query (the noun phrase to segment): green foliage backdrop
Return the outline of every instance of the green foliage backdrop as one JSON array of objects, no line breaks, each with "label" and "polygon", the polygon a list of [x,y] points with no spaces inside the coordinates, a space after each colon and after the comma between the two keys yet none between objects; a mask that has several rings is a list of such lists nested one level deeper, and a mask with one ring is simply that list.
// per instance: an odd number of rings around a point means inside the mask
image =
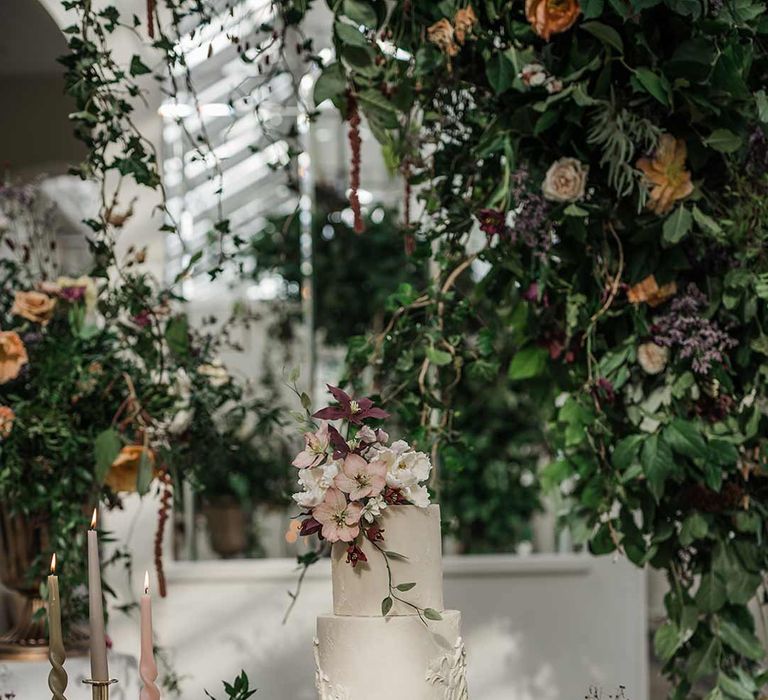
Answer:
[{"label": "green foliage backdrop", "polygon": [[[380,369],[412,428],[452,444],[456,438],[455,411],[466,399],[457,388],[471,374],[478,394],[500,383],[534,399],[552,456],[542,478],[571,496],[568,521],[575,536],[600,555],[618,550],[637,564],[662,568],[669,577],[668,620],[656,635],[656,649],[674,686],[673,697],[752,698],[760,694],[764,653],[748,603],[760,594],[766,569],[765,382],[767,283],[766,242],[768,22],[764,3],[747,0],[587,0],[580,6],[571,0],[400,2],[392,8],[377,0],[333,1],[336,60],[324,67],[315,100],[331,99],[355,129],[355,115],[362,111],[391,161],[418,192],[423,211],[410,230],[418,256],[434,258],[439,273],[425,293],[399,293],[387,333],[353,343],[350,359],[353,374],[368,363]],[[307,3],[282,1],[289,21],[300,21]]]}]

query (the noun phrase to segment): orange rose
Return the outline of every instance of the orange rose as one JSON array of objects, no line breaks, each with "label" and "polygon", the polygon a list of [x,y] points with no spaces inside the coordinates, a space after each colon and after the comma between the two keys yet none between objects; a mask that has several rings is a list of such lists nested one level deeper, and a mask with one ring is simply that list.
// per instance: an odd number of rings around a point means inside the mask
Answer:
[{"label": "orange rose", "polygon": [[0,406],[0,439],[5,439],[9,437],[13,427],[15,416],[13,409],[7,406]]},{"label": "orange rose", "polygon": [[154,473],[156,471],[154,452],[142,445],[133,444],[124,446],[112,464],[105,480],[105,484],[115,492],[135,492],[141,461],[145,452]]},{"label": "orange rose", "polygon": [[444,18],[435,23],[427,29],[427,34],[429,41],[435,44],[445,54],[450,57],[456,56],[461,48],[454,42],[454,29],[449,20]]},{"label": "orange rose", "polygon": [[25,292],[19,291],[15,293],[14,303],[11,309],[11,313],[22,317],[30,321],[43,324],[50,320],[56,304],[56,299],[50,297],[44,293],[35,291]]},{"label": "orange rose", "polygon": [[580,5],[577,0],[526,0],[526,16],[536,34],[549,41],[552,35],[564,32],[571,28],[576,21],[581,11]]},{"label": "orange rose", "polygon": [[14,331],[0,331],[0,385],[17,378],[23,366],[28,363],[28,355],[23,342],[18,334]]},{"label": "orange rose", "polygon": [[661,215],[668,213],[674,206],[676,201],[683,199],[692,193],[693,189],[690,172],[685,168],[687,150],[685,142],[681,139],[675,139],[671,134],[663,134],[655,151],[652,158],[640,158],[637,162],[637,168],[643,172],[646,182],[650,189],[647,207],[656,214]]},{"label": "orange rose", "polygon": [[629,289],[627,293],[628,299],[632,304],[646,303],[653,308],[657,307],[676,294],[677,288],[675,281],[659,286],[654,275],[650,275]]},{"label": "orange rose", "polygon": [[458,10],[454,18],[455,36],[458,43],[463,45],[467,37],[472,31],[478,19],[471,5]]}]

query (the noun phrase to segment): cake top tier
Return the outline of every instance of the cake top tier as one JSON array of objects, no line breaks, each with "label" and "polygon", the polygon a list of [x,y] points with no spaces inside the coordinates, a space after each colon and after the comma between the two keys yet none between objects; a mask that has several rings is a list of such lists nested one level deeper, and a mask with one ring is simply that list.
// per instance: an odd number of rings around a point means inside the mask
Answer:
[{"label": "cake top tier", "polygon": [[440,510],[438,505],[434,504],[424,508],[408,505],[388,506],[377,520],[382,539],[373,542],[367,537],[360,537],[360,546],[363,556],[353,568],[347,561],[349,544],[338,542],[333,546],[332,560],[334,612],[338,615],[382,616],[382,603],[387,597],[392,599],[391,615],[418,615],[417,608],[443,611],[442,560]]}]

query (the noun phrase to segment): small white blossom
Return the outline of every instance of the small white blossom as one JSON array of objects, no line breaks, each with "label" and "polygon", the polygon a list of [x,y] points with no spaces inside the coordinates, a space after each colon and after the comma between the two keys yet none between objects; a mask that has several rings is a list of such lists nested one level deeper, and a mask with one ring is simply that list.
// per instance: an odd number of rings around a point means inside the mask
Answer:
[{"label": "small white blossom", "polygon": [[556,78],[549,78],[545,83],[545,88],[549,94],[554,94],[558,93],[562,91],[564,86],[562,81]]},{"label": "small white blossom", "polygon": [[382,495],[380,495],[369,499],[363,507],[362,512],[363,517],[369,523],[373,522],[375,518],[381,515],[382,510],[386,509],[387,504]]},{"label": "small white blossom", "polygon": [[521,70],[520,77],[523,83],[529,87],[537,87],[545,84],[547,80],[548,76],[546,69],[542,64],[533,62],[525,65]]},{"label": "small white blossom", "polygon": [[214,360],[212,363],[200,365],[197,370],[199,374],[207,377],[210,384],[214,387],[222,387],[230,381],[230,376],[228,371],[220,360]]}]

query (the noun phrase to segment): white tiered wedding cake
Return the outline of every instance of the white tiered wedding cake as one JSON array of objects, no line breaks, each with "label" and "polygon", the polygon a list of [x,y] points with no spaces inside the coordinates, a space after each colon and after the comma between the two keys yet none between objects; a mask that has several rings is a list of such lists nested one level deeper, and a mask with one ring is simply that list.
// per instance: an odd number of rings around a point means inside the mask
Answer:
[{"label": "white tiered wedding cake", "polygon": [[[386,551],[403,555],[386,557],[369,539],[362,539],[361,549],[368,561],[353,568],[346,561],[347,549],[344,543],[335,543],[332,552],[334,614],[318,618],[315,645],[317,689],[321,700],[462,700],[468,699],[465,653],[460,631],[460,611],[443,610],[442,562],[439,505],[420,508],[410,505],[395,505],[386,509],[379,520],[386,541]],[[382,616],[382,603],[389,595],[387,562],[391,570],[391,581],[405,589],[401,600],[394,599],[387,617]],[[433,617],[437,610],[441,619],[425,619],[425,609]],[[376,668],[384,670],[382,674],[373,673]]]},{"label": "white tiered wedding cake", "polygon": [[468,698],[465,654],[460,632],[460,612],[443,610],[441,534],[439,505],[431,505],[428,483],[432,467],[430,456],[402,440],[392,441],[378,423],[390,415],[367,398],[355,399],[337,387],[327,387],[336,403],[311,414],[309,399],[294,387],[306,411],[304,448],[293,461],[301,490],[292,496],[302,510],[296,525],[301,536],[318,536],[319,547],[298,558],[305,567],[319,560],[331,544],[334,614],[318,618],[315,643],[316,683],[320,700],[464,700]]}]

